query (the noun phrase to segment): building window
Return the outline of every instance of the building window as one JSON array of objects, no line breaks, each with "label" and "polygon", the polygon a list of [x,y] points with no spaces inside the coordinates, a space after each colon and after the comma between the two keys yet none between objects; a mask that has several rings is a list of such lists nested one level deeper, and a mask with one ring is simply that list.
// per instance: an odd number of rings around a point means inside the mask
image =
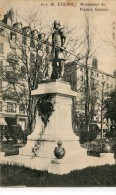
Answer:
[{"label": "building window", "polygon": [[97,72],[96,76],[99,77],[99,74]]},{"label": "building window", "polygon": [[95,81],[92,77],[91,82],[91,87],[94,88],[95,86]]},{"label": "building window", "polygon": [[2,101],[0,101],[0,113],[2,110]]},{"label": "building window", "polygon": [[79,70],[83,72],[83,68],[79,68],[81,69]]},{"label": "building window", "polygon": [[16,104],[14,103],[8,102],[7,105],[7,112],[11,112],[15,113],[16,111]]},{"label": "building window", "polygon": [[94,73],[95,72],[91,71],[91,75],[94,75]]},{"label": "building window", "polygon": [[19,124],[24,132],[24,129],[25,131],[26,125],[25,119],[19,119]]},{"label": "building window", "polygon": [[98,99],[100,94],[99,92],[100,91],[96,91],[96,95]]},{"label": "building window", "polygon": [[99,81],[97,79],[96,84],[98,87],[99,85]]},{"label": "building window", "polygon": [[0,93],[2,93],[2,79],[0,79]]},{"label": "building window", "polygon": [[11,33],[10,36],[10,40],[13,40],[11,41],[16,42],[17,38],[16,34]]},{"label": "building window", "polygon": [[27,44],[27,37],[26,36],[22,36],[22,44],[25,45]]},{"label": "building window", "polygon": [[0,53],[2,53],[3,55],[4,49],[4,44],[2,43],[0,43]]},{"label": "building window", "polygon": [[109,89],[109,84],[107,84],[107,89]]},{"label": "building window", "polygon": [[2,77],[3,71],[3,61],[0,61],[0,77]]},{"label": "building window", "polygon": [[4,28],[0,27],[0,35],[3,36],[4,36]]},{"label": "building window", "polygon": [[20,104],[19,107],[19,112],[21,113],[25,113],[24,105],[22,104]]},{"label": "building window", "polygon": [[21,58],[24,63],[26,63],[27,59],[26,48],[24,46],[22,49],[22,54]]}]

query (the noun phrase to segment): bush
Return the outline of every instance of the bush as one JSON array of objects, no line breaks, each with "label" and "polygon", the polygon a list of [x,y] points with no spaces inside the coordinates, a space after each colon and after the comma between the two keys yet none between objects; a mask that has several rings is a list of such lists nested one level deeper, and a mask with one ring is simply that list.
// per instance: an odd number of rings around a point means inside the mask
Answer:
[{"label": "bush", "polygon": [[10,139],[12,139],[13,144],[17,143],[18,138],[19,139],[22,140],[23,138],[23,132],[20,125],[11,125],[7,126],[4,130],[3,135],[7,140],[8,141]]},{"label": "bush", "polygon": [[112,150],[115,154],[116,152],[116,145],[115,143],[112,147]]},{"label": "bush", "polygon": [[88,141],[88,132],[84,131],[80,131],[79,133],[79,137],[80,139],[79,140],[81,144],[82,144]]},{"label": "bush", "polygon": [[88,149],[87,154],[89,156],[101,157],[100,156],[100,152],[98,151],[91,150],[93,151],[90,150],[90,152]]},{"label": "bush", "polygon": [[5,152],[5,156],[20,155],[19,154],[19,149],[9,149],[11,150],[7,149]]},{"label": "bush", "polygon": [[111,132],[107,132],[105,135],[106,138],[115,138],[116,136],[116,131],[113,132],[112,130]]},{"label": "bush", "polygon": [[89,133],[89,140],[87,141],[91,141],[90,142],[96,139],[97,137],[97,132],[96,131],[92,131],[92,129]]},{"label": "bush", "polygon": [[92,130],[88,132],[86,131],[80,131],[79,135],[80,139],[80,143],[82,144],[86,142],[90,141],[90,142],[96,139],[97,135],[97,132],[96,131],[92,131]]}]

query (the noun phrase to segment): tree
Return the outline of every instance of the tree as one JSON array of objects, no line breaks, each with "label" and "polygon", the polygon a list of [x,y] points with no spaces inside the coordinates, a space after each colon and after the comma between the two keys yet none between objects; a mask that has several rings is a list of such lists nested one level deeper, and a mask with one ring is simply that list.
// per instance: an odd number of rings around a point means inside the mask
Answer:
[{"label": "tree", "polygon": [[112,122],[112,123],[116,124],[116,89],[115,89],[109,94],[109,98],[105,100],[105,105],[106,111],[105,116],[106,118],[110,118]]},{"label": "tree", "polygon": [[93,113],[92,116],[96,116],[96,120],[98,120],[99,122],[99,119],[97,119],[97,115],[98,115],[100,116],[100,122],[101,126],[100,124],[101,128],[100,126],[101,132],[101,138],[103,138],[103,129],[104,119],[106,119],[105,112],[106,114],[105,101],[108,97],[108,94],[111,89],[110,88],[108,84],[104,82],[103,80],[100,84],[98,80],[95,81],[94,79],[94,88],[93,93],[94,93],[92,97],[90,97],[94,100],[92,100],[92,104],[91,104],[93,108],[92,109]]},{"label": "tree", "polygon": [[[37,88],[39,83],[41,80],[45,75],[46,69],[50,61],[48,61],[49,53],[49,46],[48,42],[48,38],[49,37],[45,38],[45,34],[40,32],[40,33],[35,29],[31,28],[32,23],[34,20],[34,18],[32,18],[27,27],[22,28],[22,24],[19,22],[14,23],[10,26],[3,24],[4,28],[4,33],[6,40],[9,44],[9,52],[7,55],[7,61],[6,66],[4,66],[3,76],[3,80],[7,82],[3,90],[3,99],[15,99],[23,109],[27,115],[28,119],[28,128],[30,132],[32,131],[34,119],[35,119],[36,108],[35,104],[36,104],[35,98],[31,95],[31,91]],[[34,17],[37,15],[35,13]],[[30,24],[31,21],[31,26]]]},{"label": "tree", "polygon": [[[51,32],[51,27],[48,28],[48,31],[45,37],[45,34],[40,32],[38,37],[38,32],[35,28],[35,21],[38,13],[35,9],[35,13],[32,13],[32,15],[27,17],[28,18],[24,20],[29,24],[26,27],[22,28],[22,24],[19,22],[13,23],[13,10],[7,14],[12,14],[12,19],[11,26],[5,25],[7,24],[1,24],[3,25],[4,33],[6,37],[6,41],[8,41],[10,47],[10,51],[7,56],[7,62],[9,63],[4,66],[4,72],[3,77],[4,81],[7,81],[7,84],[3,90],[3,99],[15,99],[24,110],[27,115],[28,119],[28,128],[31,132],[33,128],[33,123],[35,118],[36,108],[36,102],[35,98],[31,95],[31,91],[37,88],[42,79],[46,76],[47,72],[46,70],[51,62],[50,61],[51,46],[51,42],[49,40]],[[71,45],[68,43],[70,43],[74,42],[72,36],[69,36],[69,38],[66,45]],[[68,27],[66,28],[67,34],[71,34],[72,32],[75,28],[69,29]],[[72,55],[71,50],[70,50],[67,55],[67,59]],[[34,26],[34,29],[32,29],[32,26]],[[75,45],[76,45],[77,41],[75,41]],[[70,47],[72,49],[74,50],[74,48]],[[42,26],[39,28],[42,29]],[[41,21],[40,24],[42,25]]]},{"label": "tree", "polygon": [[91,116],[90,118],[91,113],[90,111],[90,107],[92,100],[91,102],[91,97],[92,97],[90,93],[91,89],[90,91],[91,85],[90,87],[91,82],[89,78],[89,68],[88,68],[90,60],[94,54],[96,50],[93,51],[92,46],[93,46],[92,39],[92,33],[91,29],[92,23],[90,26],[90,19],[88,15],[85,15],[85,28],[84,45],[85,46],[84,53],[84,61],[83,61],[85,73],[84,71],[84,93],[85,109],[85,130],[88,131],[89,131],[89,127]]},{"label": "tree", "polygon": [[[84,25],[85,25],[84,31],[83,35],[78,38],[80,42],[74,61],[67,63],[66,66],[65,70],[66,72],[66,76],[70,78],[68,79],[67,79],[71,84],[72,89],[76,91],[77,93],[77,101],[74,102],[73,107],[73,126],[77,126],[75,123],[76,123],[80,124],[81,120],[81,110],[79,114],[79,112],[75,107],[82,105],[82,109],[80,109],[84,111],[84,122],[83,120],[84,125],[83,128],[87,131],[89,131],[89,125],[91,122],[92,117],[93,119],[94,112],[93,107],[94,109],[93,103],[95,105],[96,98],[94,93],[95,89],[93,89],[92,84],[92,80],[89,75],[89,68],[91,58],[93,58],[93,56],[96,50],[93,50],[92,30],[92,24],[88,15],[85,15]],[[78,76],[80,77],[75,76],[75,71],[78,71],[79,68],[82,68],[83,66],[84,72],[83,76]],[[80,95],[81,93],[81,97],[79,97]],[[80,129],[79,124],[78,127]],[[83,108],[84,105],[84,110]]]},{"label": "tree", "polygon": [[[10,32],[10,36],[8,36],[8,40],[12,51],[10,55],[14,56],[12,57],[15,63],[10,63],[10,65],[6,66],[5,69],[10,69],[5,73],[4,78],[8,81],[9,85],[5,89],[5,93],[6,97],[11,96],[18,99],[16,100],[21,103],[28,117],[28,127],[31,132],[33,123],[35,116],[36,109],[35,105],[36,101],[34,99],[31,95],[31,90],[36,89],[39,83],[44,76],[46,71],[46,67],[47,67],[50,61],[48,60],[50,56],[49,57],[51,46],[49,40],[49,36],[52,28],[49,28],[46,39],[45,34],[41,33],[40,34],[38,39],[37,34],[37,30],[31,28],[33,21],[35,27],[35,18],[37,14],[36,12],[32,17],[28,17],[29,19],[28,26],[23,28],[20,23],[20,25],[13,25],[13,27],[9,28]],[[85,18],[86,25],[85,26],[85,37],[81,39],[76,35],[75,39],[71,34],[74,32],[75,28],[72,29],[66,28],[67,33],[69,37],[67,44],[69,47],[67,58],[68,60],[72,56],[74,57],[74,61],[77,61],[78,67],[83,64],[85,68],[85,74],[84,78],[85,84],[84,90],[85,98],[84,96],[85,105],[86,131],[89,131],[90,115],[90,86],[89,82],[88,69],[89,61],[92,56],[96,51],[92,52],[92,38],[90,30],[90,23],[87,15]],[[70,66],[72,67],[72,63]]]}]

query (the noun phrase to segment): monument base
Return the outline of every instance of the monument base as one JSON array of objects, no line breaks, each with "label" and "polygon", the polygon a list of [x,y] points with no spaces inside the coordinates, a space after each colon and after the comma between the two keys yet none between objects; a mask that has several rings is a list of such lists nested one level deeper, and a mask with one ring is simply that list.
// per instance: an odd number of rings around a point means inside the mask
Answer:
[{"label": "monument base", "polygon": [[38,167],[40,166],[42,170],[46,170],[51,173],[58,174],[64,174],[68,173],[73,170],[77,169],[78,161],[83,157],[87,156],[87,151],[81,147],[77,139],[72,141],[70,140],[63,141],[63,145],[61,146],[65,149],[66,153],[65,156],[61,159],[57,159],[54,155],[54,150],[56,146],[57,148],[57,142],[55,141],[41,141],[40,147],[38,151],[36,153],[36,157],[32,152],[32,147],[35,143],[34,139],[33,141],[29,141],[29,139],[27,145],[23,148],[21,148],[19,154],[25,156],[30,156],[30,159],[36,160],[36,164],[38,161]]},{"label": "monument base", "polygon": [[[33,91],[32,90],[32,95],[36,95],[37,96],[42,97],[43,94],[49,94],[52,98],[52,102],[54,106],[54,110],[51,116],[50,117],[46,127],[45,128],[43,122],[37,111],[36,116],[36,121],[35,128],[31,135],[28,136],[28,140],[26,145],[25,147],[20,149],[19,154],[25,156],[30,156],[30,157],[38,159],[38,167],[39,165],[40,160],[41,158],[41,163],[40,167],[45,167],[44,165],[45,163],[48,171],[49,172],[55,173],[59,174],[62,174],[70,172],[70,171],[75,169],[74,166],[75,163],[77,168],[76,160],[77,161],[82,156],[87,156],[87,151],[80,146],[79,141],[79,137],[74,134],[72,127],[72,121],[71,117],[72,113],[72,98],[76,97],[76,92],[72,91],[70,86],[69,83],[63,82],[64,81],[59,81],[55,81],[46,83],[39,84],[38,89]],[[54,150],[56,146],[57,148],[57,142],[60,140],[62,143],[62,147],[65,149],[66,153],[62,160],[56,159],[54,155]],[[41,140],[40,138],[40,134],[42,133]],[[37,150],[35,147],[37,144]]]},{"label": "monument base", "polygon": [[48,172],[50,173],[59,174],[60,175],[69,173],[71,170],[71,168],[69,162],[61,159],[55,159],[53,160],[52,160],[49,167],[48,168]]}]

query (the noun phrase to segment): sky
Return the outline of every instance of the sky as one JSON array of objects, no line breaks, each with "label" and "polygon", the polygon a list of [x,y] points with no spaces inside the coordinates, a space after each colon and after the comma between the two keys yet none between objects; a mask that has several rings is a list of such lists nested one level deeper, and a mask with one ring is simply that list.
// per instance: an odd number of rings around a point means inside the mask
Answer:
[{"label": "sky", "polygon": [[[61,23],[61,25],[68,25],[69,27],[70,28],[77,27],[77,35],[83,35],[84,31],[85,22],[84,17],[86,11],[83,9],[90,9],[87,12],[89,15],[92,33],[93,46],[93,50],[97,50],[96,51],[94,55],[98,60],[98,68],[103,71],[108,72],[106,73],[112,74],[113,72],[116,68],[116,49],[113,49],[115,48],[111,46],[111,43],[116,44],[116,1],[114,0],[58,0],[55,1],[51,0],[17,0],[0,0],[0,11],[2,16],[4,14],[12,7],[15,12],[16,14],[17,12],[17,20],[22,20],[22,19],[27,17],[30,13],[36,10],[37,10],[38,14],[37,13],[39,19],[40,17],[44,27],[44,31],[47,31],[48,27],[48,24],[53,24],[54,20],[59,20]],[[84,4],[88,3],[95,4],[90,6]],[[69,6],[65,3],[71,3],[73,3]],[[98,11],[98,9],[105,9],[102,11]],[[26,23],[23,19],[23,24],[26,25]],[[54,6],[51,6],[51,3],[54,3]],[[112,33],[114,33],[114,38],[112,34]],[[39,21],[37,21],[38,25]],[[63,5],[64,2],[65,4]],[[39,29],[39,24],[38,27]]]}]

